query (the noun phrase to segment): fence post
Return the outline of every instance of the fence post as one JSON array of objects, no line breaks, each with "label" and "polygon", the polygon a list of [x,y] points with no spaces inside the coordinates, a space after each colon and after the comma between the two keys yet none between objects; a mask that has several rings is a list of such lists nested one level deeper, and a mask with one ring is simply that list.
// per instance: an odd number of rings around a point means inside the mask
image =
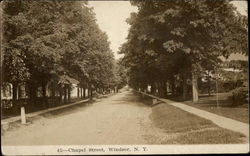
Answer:
[{"label": "fence post", "polygon": [[154,99],[153,97],[152,101],[152,105],[155,105],[157,103],[157,99]]},{"label": "fence post", "polygon": [[21,122],[22,124],[26,124],[25,110],[25,107],[23,105],[21,108]]}]

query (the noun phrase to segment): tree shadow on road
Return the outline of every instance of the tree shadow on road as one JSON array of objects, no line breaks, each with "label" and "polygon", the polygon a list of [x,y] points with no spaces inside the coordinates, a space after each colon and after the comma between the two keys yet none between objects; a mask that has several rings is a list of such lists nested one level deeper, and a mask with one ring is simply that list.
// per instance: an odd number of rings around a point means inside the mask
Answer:
[{"label": "tree shadow on road", "polygon": [[93,101],[90,101],[82,103],[67,107],[52,111],[42,114],[43,117],[50,118],[54,118],[62,116],[72,114],[80,111],[84,111],[82,110],[85,109],[90,106],[95,102]]},{"label": "tree shadow on road", "polygon": [[152,102],[152,98],[148,97],[149,96],[144,96],[144,98],[141,94],[134,92],[129,92],[131,93],[127,93],[126,96],[119,98],[119,100],[113,100],[114,104],[123,104],[132,105],[144,107],[147,106],[151,106]]}]

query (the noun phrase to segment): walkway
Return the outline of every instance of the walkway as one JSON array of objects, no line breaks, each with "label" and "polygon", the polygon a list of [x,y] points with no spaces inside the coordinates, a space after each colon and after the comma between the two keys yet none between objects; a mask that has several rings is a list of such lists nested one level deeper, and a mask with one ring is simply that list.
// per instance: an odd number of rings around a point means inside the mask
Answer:
[{"label": "walkway", "polygon": [[[64,105],[51,108],[50,108],[43,110],[30,113],[29,113],[25,115],[27,117],[25,118],[29,118],[33,117],[53,111],[58,110],[69,107],[82,103],[90,101],[88,100],[90,99],[85,99],[80,101],[79,101],[69,104]],[[21,121],[21,117],[19,116],[14,116],[16,117],[12,117],[5,119],[1,120],[1,125],[3,126],[10,123],[19,121],[20,119]]]},{"label": "walkway", "polygon": [[[130,154],[134,153],[134,147],[141,145],[148,147],[149,153],[143,153],[142,150],[136,154],[144,154],[163,153],[174,154],[195,153],[245,153],[249,151],[249,145],[243,136],[227,130],[223,130],[209,122],[209,126],[217,128],[209,130],[198,124],[196,131],[190,129],[187,133],[192,135],[187,135],[186,131],[182,132],[167,132],[165,129],[158,126],[156,120],[165,120],[173,121],[164,126],[172,127],[174,130],[175,126],[178,128],[188,126],[185,122],[183,126],[180,121],[177,125],[171,123],[176,123],[176,118],[183,117],[181,113],[186,113],[181,110],[176,109],[174,107],[162,104],[166,110],[161,107],[157,109],[157,107],[152,108],[148,105],[150,101],[141,99],[137,94],[130,90],[107,97],[92,103],[80,103],[73,106],[44,113],[33,118],[25,125],[12,123],[9,129],[5,130],[1,135],[2,150],[5,155],[19,155],[20,151],[24,155],[42,155],[47,154],[62,155],[57,149],[63,149],[66,154],[97,154],[99,153],[79,153],[67,151],[70,148],[80,149],[84,148],[89,149],[101,147],[106,150],[107,154],[117,154],[119,153],[110,151],[110,147],[126,148],[131,147],[129,151],[125,151],[120,154]],[[181,145],[178,140],[186,140],[188,144],[193,144],[201,138],[201,142],[206,142],[208,137],[219,142],[239,142],[242,144],[228,144],[221,146],[217,144],[201,145]],[[202,119],[197,116],[188,114],[192,118],[185,118],[192,123],[196,123],[196,121]],[[169,112],[173,112],[171,109],[175,110],[173,114],[170,114],[169,118],[164,116],[164,111]],[[163,110],[162,114],[159,114],[159,109]],[[201,133],[198,131],[202,129],[205,130]],[[219,137],[213,136],[215,132]],[[169,103],[173,101],[163,100]],[[28,147],[32,145],[32,150]],[[180,105],[171,103],[176,106]]]},{"label": "walkway", "polygon": [[145,93],[139,92],[141,93],[151,97],[159,100],[168,104],[179,108],[188,112],[196,115],[201,117],[212,121],[217,125],[223,128],[238,132],[243,133],[248,139],[249,137],[249,124],[248,124],[231,119],[212,113],[199,109],[189,106],[180,102],[177,102],[170,100],[162,98],[160,98],[156,96]]},{"label": "walkway", "polygon": [[151,108],[138,101],[140,99],[130,91],[124,91],[124,92],[116,94],[87,105],[85,104],[78,104],[74,107],[67,108],[66,110],[60,109],[56,111],[52,111],[44,115],[38,116],[26,125],[19,125],[18,127],[14,127],[10,130],[6,131],[2,137],[2,145],[98,145],[135,144],[147,144],[147,142],[144,138],[146,130],[150,131],[150,135],[155,133],[151,127],[149,116],[151,112]]}]

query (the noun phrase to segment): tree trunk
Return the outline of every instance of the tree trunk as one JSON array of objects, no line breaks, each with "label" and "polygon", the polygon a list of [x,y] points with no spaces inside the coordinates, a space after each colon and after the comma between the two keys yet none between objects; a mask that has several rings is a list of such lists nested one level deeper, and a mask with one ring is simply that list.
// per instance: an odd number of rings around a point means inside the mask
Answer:
[{"label": "tree trunk", "polygon": [[18,94],[17,92],[18,92],[17,88],[18,90],[18,84],[17,83],[13,83],[13,85],[12,89],[13,91],[12,90],[13,95],[13,99],[12,97],[14,103],[15,101],[16,103],[18,96],[17,98]]},{"label": "tree trunk", "polygon": [[80,97],[79,86],[77,86],[77,98],[79,98]]},{"label": "tree trunk", "polygon": [[162,97],[163,97],[163,87],[162,82],[159,82],[159,96]]},{"label": "tree trunk", "polygon": [[59,97],[60,97],[60,103],[61,105],[63,98],[62,100],[63,93],[63,89],[60,83]]},{"label": "tree trunk", "polygon": [[82,88],[83,93],[83,97],[85,100],[86,96],[86,91],[85,87]]},{"label": "tree trunk", "polygon": [[42,94],[45,99],[46,97],[46,84],[44,84],[46,83],[42,84]]},{"label": "tree trunk", "polygon": [[208,95],[211,96],[211,82],[209,74],[209,71],[207,76],[208,82]]},{"label": "tree trunk", "polygon": [[158,95],[159,93],[158,82],[155,82],[155,95]]},{"label": "tree trunk", "polygon": [[18,94],[17,91],[18,93],[18,84],[17,83],[13,83],[12,92],[12,102],[14,107],[12,108],[14,108],[14,112],[17,113],[19,112],[19,109],[17,105],[17,100],[18,96],[17,98]]},{"label": "tree trunk", "polygon": [[79,87],[79,97],[82,98],[82,87]]},{"label": "tree trunk", "polygon": [[31,100],[32,99],[36,98],[36,89],[34,88],[36,88],[34,84],[30,83],[28,83],[28,96]]},{"label": "tree trunk", "polygon": [[43,102],[43,106],[44,108],[48,108],[49,107],[47,103],[46,96],[46,83],[43,83],[42,86],[42,90]]},{"label": "tree trunk", "polygon": [[91,98],[90,93],[90,89],[89,87],[87,93],[88,91],[88,98]]},{"label": "tree trunk", "polygon": [[187,81],[186,74],[184,74],[183,77],[183,100],[186,100],[187,98]]},{"label": "tree trunk", "polygon": [[93,95],[93,91],[91,87],[89,90],[90,99],[92,99]]},{"label": "tree trunk", "polygon": [[17,95],[18,99],[19,99],[23,98],[21,96],[22,93],[21,92],[21,86],[19,84],[17,88],[18,92],[18,97]]},{"label": "tree trunk", "polygon": [[31,101],[30,100],[32,108],[35,108],[36,104],[36,101],[35,103],[37,96],[37,88],[38,88],[36,84],[32,83],[29,83],[29,90],[30,88],[29,93],[30,97]]},{"label": "tree trunk", "polygon": [[175,96],[175,84],[174,77],[171,81],[171,88],[172,92],[171,90],[173,96],[174,94]]},{"label": "tree trunk", "polygon": [[168,96],[168,81],[165,82],[166,88],[166,96]]},{"label": "tree trunk", "polygon": [[68,98],[67,97],[69,103],[70,101],[71,103],[71,88],[70,83],[68,86],[67,84],[67,88]]},{"label": "tree trunk", "polygon": [[81,98],[84,98],[84,88],[81,88]]},{"label": "tree trunk", "polygon": [[198,85],[197,74],[196,76],[193,72],[192,74],[192,88],[193,98],[193,102],[197,102],[198,100]]},{"label": "tree trunk", "polygon": [[167,93],[166,82],[163,81],[162,84],[162,97],[166,97]]},{"label": "tree trunk", "polygon": [[[187,98],[187,86],[186,82],[182,82],[184,83],[183,86],[183,100],[186,100]],[[185,79],[185,81],[186,81],[186,80]]]},{"label": "tree trunk", "polygon": [[64,105],[67,101],[67,88],[68,87],[64,86]]},{"label": "tree trunk", "polygon": [[151,84],[151,94],[155,94],[156,88],[155,87],[155,83],[153,81]]},{"label": "tree trunk", "polygon": [[55,85],[56,84],[52,83],[52,96],[51,94],[52,98],[55,98]]},{"label": "tree trunk", "polygon": [[52,81],[51,86],[51,96],[52,102],[50,103],[51,107],[52,107],[56,106],[56,102],[57,103],[55,99],[55,85]]},{"label": "tree trunk", "polygon": [[157,84],[158,88],[158,96],[162,97],[162,86],[161,82],[158,82],[158,86]]}]

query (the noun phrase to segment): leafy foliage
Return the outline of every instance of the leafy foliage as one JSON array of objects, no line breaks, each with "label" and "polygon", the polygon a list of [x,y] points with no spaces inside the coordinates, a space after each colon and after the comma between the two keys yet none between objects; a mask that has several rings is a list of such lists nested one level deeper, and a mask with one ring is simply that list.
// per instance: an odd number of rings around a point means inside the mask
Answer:
[{"label": "leafy foliage", "polygon": [[121,47],[121,53],[125,54],[123,61],[128,68],[128,72],[130,77],[130,84],[135,87],[140,86],[141,82],[145,82],[141,85],[152,84],[156,82],[174,81],[178,77],[182,78],[178,82],[184,82],[187,78],[191,79],[191,74],[199,75],[207,70],[214,70],[220,61],[219,56],[227,57],[233,53],[240,52],[248,55],[247,48],[247,17],[241,15],[237,12],[235,7],[228,1],[212,1],[208,0],[200,1],[191,0],[183,1],[179,0],[175,1],[165,1],[155,0],[151,1],[141,0],[136,0],[130,2],[139,8],[139,13],[132,13],[130,18],[127,21],[131,26],[128,37],[128,41]]},{"label": "leafy foliage", "polygon": [[87,87],[93,85],[96,87],[108,87],[114,78],[114,71],[113,63],[114,59],[110,48],[107,35],[101,31],[96,22],[95,16],[91,8],[88,6],[87,1],[52,1],[48,0],[42,1],[24,1],[18,0],[16,1],[4,1],[3,6],[3,14],[4,19],[3,26],[4,38],[3,42],[4,60],[3,67],[4,81],[13,83],[17,83],[25,81],[35,84],[46,84],[52,80],[58,80],[64,75],[70,78],[73,78],[79,81],[81,86]]},{"label": "leafy foliage", "polygon": [[232,89],[232,94],[233,104],[237,106],[237,105],[248,102],[248,88],[246,87],[240,87],[238,88],[237,88],[233,90]]}]

